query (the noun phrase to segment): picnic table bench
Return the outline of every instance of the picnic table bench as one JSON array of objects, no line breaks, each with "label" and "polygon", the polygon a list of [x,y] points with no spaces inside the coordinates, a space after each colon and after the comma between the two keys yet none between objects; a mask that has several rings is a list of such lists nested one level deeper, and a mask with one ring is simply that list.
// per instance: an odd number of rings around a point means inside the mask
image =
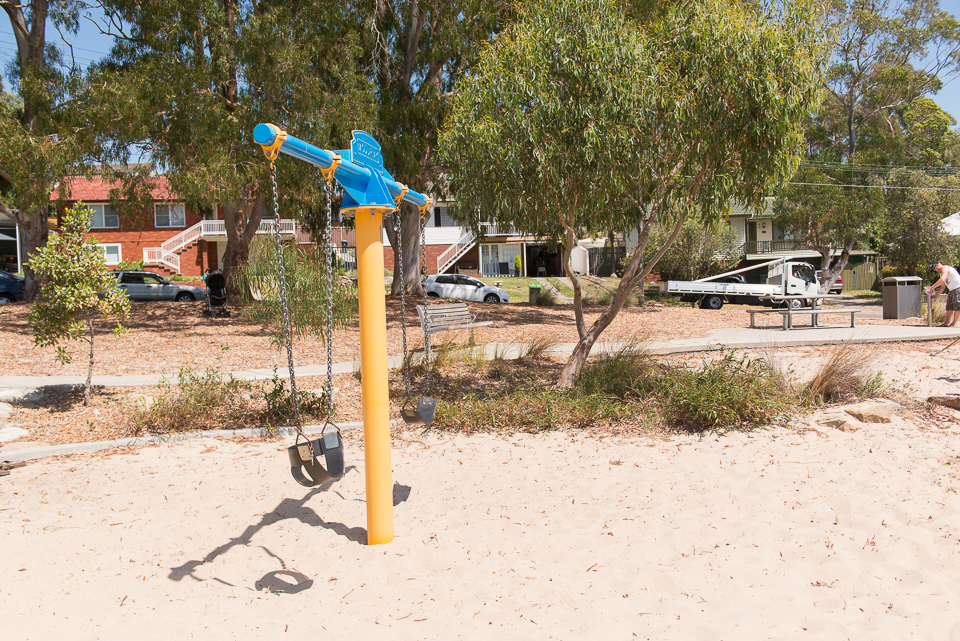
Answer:
[{"label": "picnic table bench", "polygon": [[820,314],[850,314],[850,327],[856,327],[855,322],[856,314],[864,310],[856,309],[844,309],[817,307],[807,307],[793,308],[788,307],[784,308],[762,309],[747,310],[750,316],[750,327],[755,328],[755,314],[778,313],[782,315],[783,321],[783,329],[788,330],[793,328],[793,316],[799,314],[809,314],[811,317],[811,327],[820,327],[819,318]]},{"label": "picnic table bench", "polygon": [[473,340],[473,328],[493,325],[493,321],[477,321],[477,317],[487,312],[471,312],[465,303],[453,303],[427,306],[417,305],[417,309],[425,339],[425,357],[429,360],[431,335],[442,331],[471,330],[471,343]]}]

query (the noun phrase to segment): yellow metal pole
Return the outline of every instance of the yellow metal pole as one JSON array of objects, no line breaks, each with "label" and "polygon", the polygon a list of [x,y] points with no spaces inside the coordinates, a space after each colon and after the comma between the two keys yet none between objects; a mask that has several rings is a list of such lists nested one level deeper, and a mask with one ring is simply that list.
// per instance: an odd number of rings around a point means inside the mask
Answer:
[{"label": "yellow metal pole", "polygon": [[390,431],[383,247],[381,236],[383,210],[373,212],[361,210],[354,215],[356,223],[360,344],[362,391],[362,411],[364,438],[367,515],[367,541],[369,545],[390,543],[394,537]]}]

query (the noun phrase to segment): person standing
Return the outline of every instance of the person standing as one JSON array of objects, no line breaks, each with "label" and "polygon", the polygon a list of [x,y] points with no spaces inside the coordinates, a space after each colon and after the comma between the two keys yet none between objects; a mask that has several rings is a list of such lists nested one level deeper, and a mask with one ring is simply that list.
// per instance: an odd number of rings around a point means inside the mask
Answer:
[{"label": "person standing", "polygon": [[948,292],[946,304],[947,313],[945,322],[939,327],[954,327],[960,317],[960,273],[952,266],[944,265],[938,261],[930,266],[930,270],[940,273],[940,278],[932,287],[927,290],[927,294],[932,294],[937,298],[944,288]]}]

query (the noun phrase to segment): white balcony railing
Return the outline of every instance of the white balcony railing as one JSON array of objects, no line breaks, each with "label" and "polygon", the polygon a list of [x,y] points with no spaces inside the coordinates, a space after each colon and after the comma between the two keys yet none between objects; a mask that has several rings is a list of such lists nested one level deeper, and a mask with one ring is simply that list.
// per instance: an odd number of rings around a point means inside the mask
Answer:
[{"label": "white balcony railing", "polygon": [[[201,239],[225,239],[227,234],[224,220],[204,220],[177,234],[161,244],[159,248],[143,248],[143,261],[145,265],[163,265],[179,273],[180,269],[179,253]],[[293,219],[280,220],[280,227],[281,235],[289,237],[296,234],[296,223]],[[260,235],[273,233],[274,220],[260,221],[256,234]]]}]

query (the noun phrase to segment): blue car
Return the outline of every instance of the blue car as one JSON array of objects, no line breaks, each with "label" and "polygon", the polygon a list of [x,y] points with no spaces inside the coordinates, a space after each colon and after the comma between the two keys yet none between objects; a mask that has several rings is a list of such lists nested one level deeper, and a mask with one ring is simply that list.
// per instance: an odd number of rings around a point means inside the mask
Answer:
[{"label": "blue car", "polygon": [[0,270],[0,304],[5,304],[25,299],[25,279],[5,271]]}]

